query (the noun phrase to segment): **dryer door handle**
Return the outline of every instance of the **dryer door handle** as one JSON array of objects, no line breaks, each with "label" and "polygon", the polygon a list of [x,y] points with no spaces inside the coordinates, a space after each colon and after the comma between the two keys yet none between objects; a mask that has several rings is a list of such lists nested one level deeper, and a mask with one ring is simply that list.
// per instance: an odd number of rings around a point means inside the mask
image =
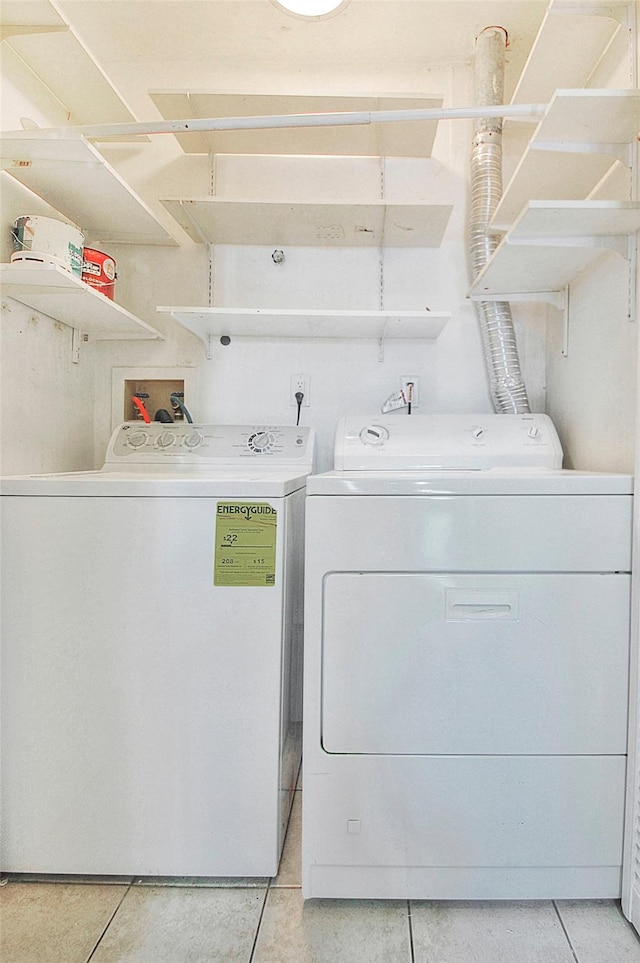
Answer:
[{"label": "dryer door handle", "polygon": [[446,593],[446,620],[490,620],[494,619],[515,620],[519,619],[519,592],[511,590],[467,590],[449,589]]}]

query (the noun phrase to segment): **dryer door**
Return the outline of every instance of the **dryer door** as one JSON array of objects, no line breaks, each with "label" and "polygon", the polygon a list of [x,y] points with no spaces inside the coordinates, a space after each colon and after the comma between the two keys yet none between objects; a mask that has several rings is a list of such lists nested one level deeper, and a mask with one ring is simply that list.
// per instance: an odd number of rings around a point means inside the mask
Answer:
[{"label": "dryer door", "polygon": [[322,677],[322,745],[329,753],[421,754],[624,754],[626,741],[629,614],[629,575],[607,574],[428,574],[335,572],[325,576],[323,602]]}]

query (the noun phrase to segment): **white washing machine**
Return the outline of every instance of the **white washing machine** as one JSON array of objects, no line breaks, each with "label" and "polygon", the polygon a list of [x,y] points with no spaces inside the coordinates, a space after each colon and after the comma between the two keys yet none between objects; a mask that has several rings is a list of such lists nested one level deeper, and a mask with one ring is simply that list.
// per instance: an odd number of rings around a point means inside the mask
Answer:
[{"label": "white washing machine", "polygon": [[620,896],[625,784],[629,634],[632,480],[629,476],[561,470],[562,452],[552,423],[543,415],[420,416],[376,418],[346,417],[337,428],[334,471],[307,480],[303,788],[303,897],[458,899],[584,898]]},{"label": "white washing machine", "polygon": [[312,468],[314,437],[309,428],[125,423],[115,431],[101,471],[2,479],[2,870],[9,873],[192,876],[275,876],[300,757],[303,539],[305,481]]}]

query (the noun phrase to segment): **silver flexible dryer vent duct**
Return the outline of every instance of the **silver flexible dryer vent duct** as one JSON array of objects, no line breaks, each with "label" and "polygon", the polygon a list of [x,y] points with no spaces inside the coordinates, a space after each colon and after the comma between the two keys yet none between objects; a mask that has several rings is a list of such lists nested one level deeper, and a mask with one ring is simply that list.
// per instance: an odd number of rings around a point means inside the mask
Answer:
[{"label": "silver flexible dryer vent duct", "polygon": [[[489,223],[502,196],[502,118],[485,118],[478,120],[475,129],[471,159],[471,207],[469,227],[469,245],[472,274],[474,281],[499,244],[500,237],[489,232]],[[514,328],[509,303],[500,301],[475,302],[481,329],[492,398],[497,413],[525,413],[530,410],[525,386],[522,379]],[[496,106],[503,103],[506,32],[501,27],[487,27],[477,39],[475,65],[475,82],[476,104],[480,106]]]}]

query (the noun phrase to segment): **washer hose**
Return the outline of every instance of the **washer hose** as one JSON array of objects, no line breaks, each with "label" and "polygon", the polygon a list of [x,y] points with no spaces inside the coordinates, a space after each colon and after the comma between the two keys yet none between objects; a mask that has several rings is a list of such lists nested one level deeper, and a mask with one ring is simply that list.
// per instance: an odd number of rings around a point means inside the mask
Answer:
[{"label": "washer hose", "polygon": [[188,423],[192,424],[193,420],[188,410],[182,400],[183,395],[180,393],[171,393],[170,398],[170,402],[174,410],[179,409],[183,414]]}]

